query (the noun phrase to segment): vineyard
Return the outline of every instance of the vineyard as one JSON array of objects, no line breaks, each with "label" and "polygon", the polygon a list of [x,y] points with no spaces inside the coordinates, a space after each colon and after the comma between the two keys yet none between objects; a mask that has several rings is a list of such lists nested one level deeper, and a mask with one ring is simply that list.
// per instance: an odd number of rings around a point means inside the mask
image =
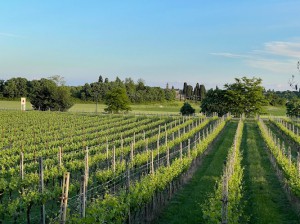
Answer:
[{"label": "vineyard", "polygon": [[[148,115],[105,115],[44,112],[34,112],[0,111],[0,129],[1,133],[0,150],[1,169],[0,174],[0,223],[181,223],[299,223],[300,200],[300,155],[298,150],[300,143],[300,122],[289,118],[247,119],[233,119],[228,115],[223,117]],[[270,214],[275,214],[275,219],[268,220]],[[264,195],[263,199],[257,195]]]}]

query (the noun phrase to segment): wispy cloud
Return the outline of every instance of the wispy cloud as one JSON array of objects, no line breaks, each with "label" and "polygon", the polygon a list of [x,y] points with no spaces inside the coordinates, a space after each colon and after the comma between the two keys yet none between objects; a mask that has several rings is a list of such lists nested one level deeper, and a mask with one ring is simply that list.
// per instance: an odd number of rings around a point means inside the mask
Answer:
[{"label": "wispy cloud", "polygon": [[267,42],[263,44],[261,49],[254,49],[249,53],[241,54],[237,54],[229,52],[211,53],[209,54],[222,57],[240,59],[247,65],[254,68],[258,68],[276,73],[286,74],[290,74],[295,71],[297,61],[300,60],[300,40],[295,41],[289,41],[291,42],[283,41],[275,41]]},{"label": "wispy cloud", "polygon": [[253,56],[249,55],[236,54],[225,52],[222,52],[218,53],[209,53],[212,55],[225,57],[232,58],[250,58]]},{"label": "wispy cloud", "polygon": [[300,42],[291,42],[273,41],[275,42],[271,42],[265,43],[265,50],[264,50],[266,53],[281,56],[286,57],[290,57],[299,58],[300,56]]}]

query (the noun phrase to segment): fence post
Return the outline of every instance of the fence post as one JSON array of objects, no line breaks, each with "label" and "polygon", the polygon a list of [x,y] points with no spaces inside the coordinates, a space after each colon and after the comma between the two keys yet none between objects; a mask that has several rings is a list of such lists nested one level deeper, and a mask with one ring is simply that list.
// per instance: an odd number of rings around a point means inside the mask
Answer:
[{"label": "fence post", "polygon": [[192,157],[191,156],[190,151],[190,139],[188,139],[188,158]]},{"label": "fence post", "polygon": [[298,175],[300,178],[300,154],[298,151],[297,153],[297,165]]},{"label": "fence post", "polygon": [[158,155],[157,153],[158,160],[157,158],[158,161],[158,165],[159,163],[160,157],[159,146],[160,148],[159,137],[158,135],[157,142],[157,147]]},{"label": "fence post", "polygon": [[[130,192],[130,169],[129,162],[130,161],[126,160],[127,177],[126,184],[126,189],[128,195]],[[129,204],[128,217],[128,224],[131,224],[131,215],[130,206]],[[130,204],[130,201],[129,202]]]},{"label": "fence post", "polygon": [[122,137],[121,139],[121,162],[123,160],[124,152],[123,153],[124,149],[124,141]]},{"label": "fence post", "polygon": [[[43,194],[44,190],[44,179],[43,164],[43,160],[41,156],[39,159],[39,193],[42,194]],[[41,210],[41,218],[40,222],[41,224],[45,224],[45,205],[42,201]]]},{"label": "fence post", "polygon": [[106,136],[106,155],[107,165],[107,169],[109,169],[109,148],[108,139]]},{"label": "fence post", "polygon": [[170,154],[169,147],[167,147],[167,166],[170,167]]},{"label": "fence post", "polygon": [[182,162],[182,150],[183,152],[182,146],[182,142],[180,142],[180,159]]},{"label": "fence post", "polygon": [[84,175],[81,176],[80,194],[80,217],[83,218],[85,217],[86,201],[86,185],[87,187],[86,180],[86,176]]},{"label": "fence post", "polygon": [[24,154],[22,151],[20,154],[20,174],[22,181],[24,178]]},{"label": "fence post", "polygon": [[153,176],[155,171],[154,168],[154,162],[153,149],[151,152],[151,173]]},{"label": "fence post", "polygon": [[130,159],[133,165],[134,155],[134,144],[132,141],[131,145],[130,149],[131,147]]},{"label": "fence post", "polygon": [[89,176],[89,153],[88,146],[86,146],[86,150],[85,154],[86,152],[85,157],[85,171],[86,181],[86,185],[87,187]]},{"label": "fence post", "polygon": [[62,194],[61,200],[60,215],[60,224],[65,224],[66,222],[67,205],[68,197],[69,186],[70,174],[71,173],[67,172],[64,175],[63,183]]},{"label": "fence post", "polygon": [[227,212],[228,196],[228,181],[226,165],[225,164],[224,171],[223,181],[222,198],[222,222],[220,223],[224,224],[227,224]]},{"label": "fence post", "polygon": [[168,143],[168,135],[166,130],[165,135],[165,144],[167,147]]}]

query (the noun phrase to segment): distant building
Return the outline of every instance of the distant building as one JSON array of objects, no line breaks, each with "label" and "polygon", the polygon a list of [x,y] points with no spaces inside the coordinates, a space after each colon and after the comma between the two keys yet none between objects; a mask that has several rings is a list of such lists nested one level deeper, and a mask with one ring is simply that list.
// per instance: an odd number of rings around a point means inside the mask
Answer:
[{"label": "distant building", "polygon": [[175,96],[176,100],[184,101],[186,98],[184,94],[182,94],[182,90],[178,89],[175,89],[176,94],[176,98]]}]

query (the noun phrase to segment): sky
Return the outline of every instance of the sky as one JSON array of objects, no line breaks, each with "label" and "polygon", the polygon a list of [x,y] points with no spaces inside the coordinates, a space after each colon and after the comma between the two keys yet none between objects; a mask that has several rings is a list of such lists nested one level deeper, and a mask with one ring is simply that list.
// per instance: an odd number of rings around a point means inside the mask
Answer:
[{"label": "sky", "polygon": [[5,80],[15,77],[24,77],[30,80],[59,75],[64,77],[68,85],[80,85],[97,81],[99,76],[113,80],[118,76],[122,80],[129,76],[134,80],[143,79],[147,85],[165,87],[167,83],[181,89],[184,82],[192,85],[203,84],[208,88],[217,86],[221,88],[227,83],[233,83],[235,77],[262,78],[265,89],[291,90],[288,83],[293,74],[300,83],[300,74],[297,69],[297,63],[300,59],[300,0],[227,0],[150,0],[53,0],[49,1],[31,0],[2,0],[0,4],[0,78]]}]

